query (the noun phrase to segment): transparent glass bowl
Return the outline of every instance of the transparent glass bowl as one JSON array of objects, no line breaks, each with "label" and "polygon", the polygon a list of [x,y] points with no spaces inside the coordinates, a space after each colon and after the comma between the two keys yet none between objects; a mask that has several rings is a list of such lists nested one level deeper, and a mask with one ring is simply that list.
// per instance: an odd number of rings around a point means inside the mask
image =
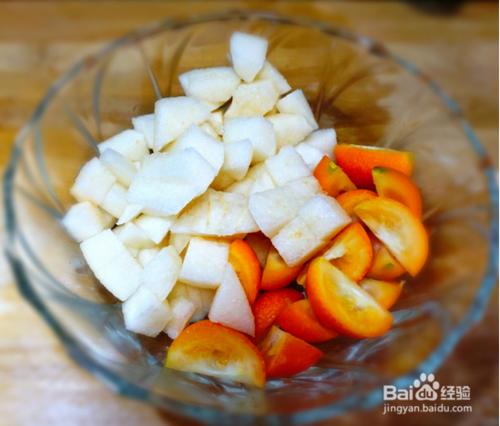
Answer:
[{"label": "transparent glass bowl", "polygon": [[[296,424],[333,417],[345,411],[373,406],[381,402],[382,384],[408,385],[421,372],[435,372],[468,328],[481,317],[497,275],[498,243],[498,200],[494,169],[489,164],[485,152],[457,107],[438,87],[410,64],[390,54],[381,44],[323,23],[302,21],[275,16],[236,12],[181,21],[168,20],[128,34],[78,63],[50,87],[28,123],[19,133],[4,180],[4,204],[8,234],[7,252],[21,292],[38,310],[61,339],[72,358],[123,394],[150,402],[172,412],[216,424]],[[425,223],[431,234],[431,257],[424,271],[406,286],[404,294],[395,308],[395,326],[385,337],[358,341],[342,338],[323,345],[326,355],[318,366],[287,380],[270,380],[263,391],[196,375],[161,368],[169,341],[165,338],[151,339],[138,337],[124,330],[120,309],[95,280],[86,266],[77,245],[62,230],[59,219],[73,201],[68,191],[81,165],[95,154],[95,142],[131,126],[130,117],[152,111],[156,97],[181,94],[177,74],[191,68],[227,64],[228,37],[235,30],[251,31],[269,39],[269,59],[285,75],[292,86],[304,89],[321,127],[335,127],[340,142],[384,146],[413,151],[416,158],[415,180],[422,190],[425,203]]]}]

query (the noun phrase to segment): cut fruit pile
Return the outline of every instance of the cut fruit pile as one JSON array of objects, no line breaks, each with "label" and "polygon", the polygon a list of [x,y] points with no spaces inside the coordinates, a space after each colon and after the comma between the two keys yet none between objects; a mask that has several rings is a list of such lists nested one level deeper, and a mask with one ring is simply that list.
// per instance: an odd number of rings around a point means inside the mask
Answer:
[{"label": "cut fruit pile", "polygon": [[61,223],[79,244],[90,269],[103,286],[121,302],[125,326],[129,331],[153,337],[164,331],[173,341],[167,353],[166,367],[203,374],[261,387],[267,378],[291,376],[313,366],[323,355],[313,344],[327,341],[339,335],[361,338],[381,336],[389,330],[393,321],[389,310],[401,295],[404,275],[414,276],[422,269],[428,254],[428,234],[421,222],[422,203],[420,192],[410,178],[414,160],[410,153],[365,146],[337,144],[335,129],[320,129],[302,90],[292,90],[284,76],[266,60],[267,40],[256,36],[237,32],[230,37],[230,66],[191,70],[178,76],[185,95],[157,100],[153,113],[133,118],[132,127],[99,144],[99,157],[91,159],[80,171],[70,192],[79,202],[71,207]]}]

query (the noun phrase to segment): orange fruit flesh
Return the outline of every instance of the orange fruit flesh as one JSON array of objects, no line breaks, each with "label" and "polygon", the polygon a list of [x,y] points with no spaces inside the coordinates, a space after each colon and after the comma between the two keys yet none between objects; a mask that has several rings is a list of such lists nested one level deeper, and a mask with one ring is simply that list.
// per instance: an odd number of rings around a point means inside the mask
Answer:
[{"label": "orange fruit flesh", "polygon": [[254,302],[259,290],[261,278],[261,269],[259,261],[253,250],[249,244],[243,240],[237,239],[231,243],[229,253],[229,261],[233,267],[244,289],[250,304]]},{"label": "orange fruit flesh", "polygon": [[354,281],[358,281],[364,277],[371,264],[373,256],[372,245],[369,237],[361,224],[357,223],[353,223],[343,230],[333,241],[330,246],[323,254],[331,263],[342,271]]},{"label": "orange fruit flesh", "polygon": [[281,312],[290,304],[302,298],[303,297],[301,293],[292,289],[282,289],[278,290],[272,291],[262,293],[256,300],[253,306],[253,312],[255,320],[255,338],[257,341],[264,337],[268,330],[274,323]]},{"label": "orange fruit flesh", "polygon": [[260,348],[264,357],[266,368],[266,374],[268,378],[285,377],[290,377],[303,371],[316,364],[323,354],[320,350],[304,341],[285,332],[274,326],[262,342]]},{"label": "orange fruit flesh", "polygon": [[262,274],[261,289],[266,290],[276,290],[287,286],[296,278],[302,268],[302,265],[298,265],[290,268],[281,257],[274,247],[269,251],[265,267]]},{"label": "orange fruit flesh", "polygon": [[332,161],[331,161],[329,157],[325,155],[315,168],[313,173],[323,190],[329,195],[333,197],[337,196],[339,193],[356,189],[355,185],[351,181],[341,168]]},{"label": "orange fruit flesh", "polygon": [[354,210],[356,214],[362,221],[385,246],[404,268],[414,277],[421,270],[425,263],[428,255],[429,247],[428,235],[426,230],[420,221],[407,207],[396,201],[379,197],[379,198],[366,201],[357,205]]},{"label": "orange fruit flesh", "polygon": [[357,338],[374,337],[382,335],[390,329],[392,322],[392,317],[390,313],[376,302],[370,295],[324,258],[320,257],[312,262],[308,271],[306,287],[307,294],[315,315],[324,326],[335,330],[341,334]]},{"label": "orange fruit flesh", "polygon": [[396,303],[400,296],[403,288],[403,282],[396,282],[375,280],[366,278],[360,282],[360,286],[370,294],[380,305],[386,309],[389,309]]},{"label": "orange fruit flesh", "polygon": [[361,188],[370,189],[374,187],[372,176],[372,169],[378,166],[391,168],[399,171],[409,176],[412,174],[414,161],[412,153],[384,148],[368,146],[345,144],[338,144],[335,148],[335,157],[337,163],[349,177],[356,186]]},{"label": "orange fruit flesh", "polygon": [[263,387],[265,383],[265,365],[261,353],[251,340],[239,332],[207,320],[203,320],[192,324],[183,330],[173,342],[168,350],[165,367],[188,372],[192,372],[238,382],[258,387]]},{"label": "orange fruit flesh", "polygon": [[366,275],[369,278],[381,280],[393,280],[401,276],[407,272],[396,259],[395,259],[384,245],[373,237],[372,245],[373,247],[373,261]]},{"label": "orange fruit flesh", "polygon": [[376,193],[372,191],[363,189],[358,189],[343,193],[336,197],[336,199],[342,207],[350,216],[354,216],[354,207],[358,204],[364,201],[377,197]]},{"label": "orange fruit flesh", "polygon": [[375,167],[372,172],[373,179],[377,192],[379,196],[392,199],[401,203],[408,207],[419,219],[422,214],[422,200],[420,192],[415,183],[406,175],[396,170],[384,167]]},{"label": "orange fruit flesh", "polygon": [[287,306],[281,313],[278,318],[278,323],[282,329],[299,338],[311,343],[318,343],[327,341],[337,336],[337,333],[323,326],[316,317],[307,299],[303,299],[295,302]]}]

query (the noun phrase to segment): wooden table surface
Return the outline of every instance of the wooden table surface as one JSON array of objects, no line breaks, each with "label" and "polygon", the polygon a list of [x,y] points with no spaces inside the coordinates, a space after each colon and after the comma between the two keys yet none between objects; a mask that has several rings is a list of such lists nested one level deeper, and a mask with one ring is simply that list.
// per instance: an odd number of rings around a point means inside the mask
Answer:
[{"label": "wooden table surface", "polygon": [[[181,16],[197,12],[221,11],[230,8],[270,10],[329,21],[380,40],[396,53],[417,64],[437,81],[463,108],[467,117],[498,168],[498,4],[494,2],[465,3],[453,13],[431,13],[408,2],[215,2],[175,2],[167,3],[142,1],[108,2],[18,2],[0,3],[0,166],[4,165],[8,157],[12,140],[19,127],[28,117],[49,83],[86,52],[93,51],[103,44],[131,29],[166,16]],[[35,425],[160,425],[187,424],[147,406],[115,395],[89,374],[76,366],[66,355],[61,345],[33,310],[20,297],[3,260],[0,264],[0,426]],[[498,424],[498,292],[495,293],[485,319],[468,334],[438,374],[441,383],[472,385],[473,415],[405,416],[382,416],[380,409],[345,416],[334,423],[348,425],[369,422],[379,424],[441,424],[445,425]]]}]

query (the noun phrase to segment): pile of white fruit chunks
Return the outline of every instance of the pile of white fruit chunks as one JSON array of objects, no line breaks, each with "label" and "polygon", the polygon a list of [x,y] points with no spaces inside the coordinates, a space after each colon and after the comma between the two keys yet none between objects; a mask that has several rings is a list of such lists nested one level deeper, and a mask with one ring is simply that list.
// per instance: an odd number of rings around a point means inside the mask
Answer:
[{"label": "pile of white fruit chunks", "polygon": [[92,159],[82,167],[71,190],[78,203],[70,208],[63,220],[63,224],[71,236],[80,243],[82,252],[91,270],[106,289],[122,302],[125,325],[131,331],[149,336],[156,336],[163,331],[174,340],[188,324],[207,318],[212,321],[253,336],[255,331],[252,310],[240,281],[228,259],[230,241],[258,231],[268,237],[279,254],[289,266],[302,264],[339,230],[350,222],[350,218],[333,198],[324,194],[311,172],[324,155],[331,156],[336,140],[334,129],[320,130],[302,90],[292,90],[285,78],[266,59],[267,41],[261,37],[237,32],[230,38],[230,66],[190,70],[178,76],[185,96],[162,98],[154,104],[154,113],[132,118],[133,129],[125,130],[98,145],[99,157]]}]

